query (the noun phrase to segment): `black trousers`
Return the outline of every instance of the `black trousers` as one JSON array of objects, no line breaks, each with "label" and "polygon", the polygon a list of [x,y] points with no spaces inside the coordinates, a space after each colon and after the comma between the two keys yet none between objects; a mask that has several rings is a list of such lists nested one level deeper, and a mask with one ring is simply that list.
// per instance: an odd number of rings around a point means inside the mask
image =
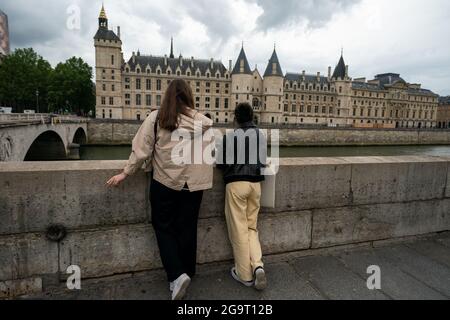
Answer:
[{"label": "black trousers", "polygon": [[150,191],[150,197],[152,213],[152,223],[155,231],[161,258],[164,267],[166,271],[169,282],[176,280],[179,276],[185,273],[192,277],[195,275],[196,269],[197,245],[197,230],[199,211],[203,195],[203,191],[195,192],[173,190],[152,179]]}]

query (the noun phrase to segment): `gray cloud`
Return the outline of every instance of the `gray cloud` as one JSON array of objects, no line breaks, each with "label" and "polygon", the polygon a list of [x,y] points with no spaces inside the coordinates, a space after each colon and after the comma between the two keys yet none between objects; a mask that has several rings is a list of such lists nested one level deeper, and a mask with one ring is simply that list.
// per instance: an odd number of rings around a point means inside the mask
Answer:
[{"label": "gray cloud", "polygon": [[[127,59],[134,50],[140,49],[142,53],[161,54],[168,53],[170,36],[175,36],[175,54],[182,53],[186,56],[194,55],[199,58],[223,58],[224,63],[230,59],[235,59],[239,51],[240,43],[244,40],[248,57],[253,67],[256,62],[263,73],[275,40],[283,70],[299,72],[304,69],[310,72],[326,72],[326,67],[337,62],[341,45],[345,47],[346,62],[350,65],[351,75],[370,77],[375,74],[388,71],[401,72],[407,81],[418,82],[440,94],[450,94],[450,44],[442,40],[443,32],[450,29],[450,3],[446,0],[433,0],[424,12],[421,0],[374,1],[369,0],[195,0],[133,1],[107,0],[105,6],[111,27],[122,26],[123,50]],[[97,20],[102,0],[2,0],[0,7],[9,17],[11,48],[32,47],[54,65],[74,55],[82,57],[93,67],[95,63],[93,37],[98,27]],[[69,30],[66,26],[68,6],[77,4],[81,11],[81,29]],[[387,27],[396,32],[385,32]],[[404,14],[406,5],[409,13]],[[357,5],[358,13],[353,10]]]},{"label": "gray cloud", "polygon": [[362,1],[360,0],[284,0],[280,1],[276,0],[247,0],[247,1],[256,3],[263,8],[264,12],[258,19],[258,27],[265,31],[294,23],[303,23],[308,27],[315,28],[320,27],[329,21],[333,14],[341,12]]}]

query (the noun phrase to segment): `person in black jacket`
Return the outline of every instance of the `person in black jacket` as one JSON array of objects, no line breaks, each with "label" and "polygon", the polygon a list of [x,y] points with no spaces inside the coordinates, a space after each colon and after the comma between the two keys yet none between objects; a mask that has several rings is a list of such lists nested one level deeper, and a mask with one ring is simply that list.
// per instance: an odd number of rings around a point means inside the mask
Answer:
[{"label": "person in black jacket", "polygon": [[218,147],[217,159],[217,165],[223,172],[223,176],[226,186],[225,212],[229,237],[233,250],[235,265],[231,271],[233,278],[247,287],[254,287],[258,290],[265,290],[267,282],[262,259],[262,253],[257,226],[258,215],[260,210],[261,182],[264,181],[263,170],[266,164],[267,154],[267,140],[263,133],[253,124],[253,108],[247,103],[240,103],[235,110],[235,123],[238,128],[224,136]]}]

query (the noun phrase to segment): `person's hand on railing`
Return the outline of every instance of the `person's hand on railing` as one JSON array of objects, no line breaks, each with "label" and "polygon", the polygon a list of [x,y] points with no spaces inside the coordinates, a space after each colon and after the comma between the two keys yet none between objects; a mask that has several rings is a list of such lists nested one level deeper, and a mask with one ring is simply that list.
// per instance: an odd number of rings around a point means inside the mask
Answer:
[{"label": "person's hand on railing", "polygon": [[122,173],[111,178],[106,182],[106,185],[109,187],[116,187],[120,185],[123,181],[125,181],[128,176],[123,172]]}]

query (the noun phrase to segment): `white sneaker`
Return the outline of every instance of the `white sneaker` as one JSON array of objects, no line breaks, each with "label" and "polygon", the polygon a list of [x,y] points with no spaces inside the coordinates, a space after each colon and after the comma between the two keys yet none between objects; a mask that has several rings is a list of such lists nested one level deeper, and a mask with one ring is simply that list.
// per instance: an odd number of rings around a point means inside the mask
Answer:
[{"label": "white sneaker", "polygon": [[237,276],[236,268],[234,266],[231,270],[231,274],[234,279],[240,283],[247,287],[251,287],[255,284],[254,283],[253,281],[245,281],[239,278],[238,274]]},{"label": "white sneaker", "polygon": [[265,290],[267,287],[267,280],[264,269],[260,267],[255,271],[255,282],[254,280],[255,289],[256,289],[260,291]]},{"label": "white sneaker", "polygon": [[191,280],[189,276],[186,274],[182,274],[180,277],[173,282],[172,300],[181,300],[185,296],[186,292],[187,289],[190,284]]}]

